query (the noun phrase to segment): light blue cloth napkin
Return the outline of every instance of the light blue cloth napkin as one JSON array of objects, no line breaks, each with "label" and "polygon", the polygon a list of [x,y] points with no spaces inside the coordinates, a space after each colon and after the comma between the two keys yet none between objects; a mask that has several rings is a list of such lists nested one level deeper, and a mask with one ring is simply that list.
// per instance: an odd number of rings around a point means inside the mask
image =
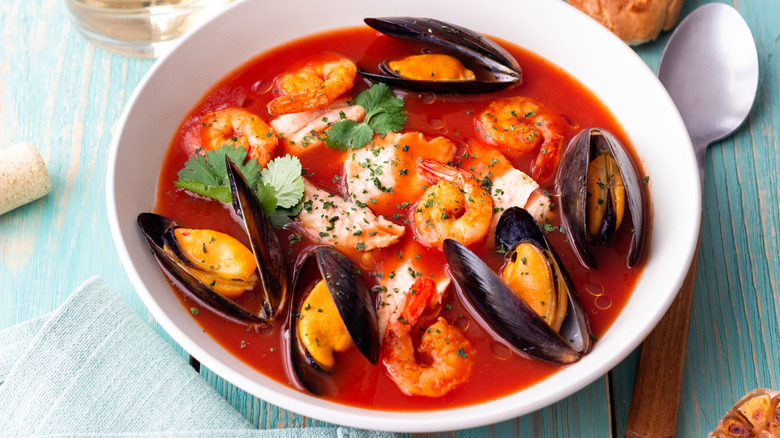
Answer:
[{"label": "light blue cloth napkin", "polygon": [[392,434],[343,428],[314,428],[257,430],[222,398],[99,277],[94,277],[78,288],[58,310],[48,315],[0,331],[0,401],[0,437],[66,436],[155,437],[300,437],[392,437]]}]

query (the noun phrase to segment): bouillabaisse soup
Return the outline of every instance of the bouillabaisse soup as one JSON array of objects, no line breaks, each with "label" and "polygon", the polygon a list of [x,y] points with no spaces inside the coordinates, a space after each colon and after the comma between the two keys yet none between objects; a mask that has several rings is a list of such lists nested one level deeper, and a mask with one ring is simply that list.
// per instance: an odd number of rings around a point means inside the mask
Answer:
[{"label": "bouillabaisse soup", "polygon": [[[375,72],[384,60],[404,60],[389,69],[407,75],[468,77],[470,69],[446,57],[406,58],[438,49],[399,39],[363,27],[338,30],[301,39],[261,54],[223,78],[197,102],[176,132],[161,169],[154,211],[176,223],[175,240],[190,262],[209,272],[235,265],[227,279],[202,273],[201,281],[267,322],[246,323],[210,306],[175,281],[173,290],[201,327],[231,353],[264,374],[306,392],[309,387],[332,401],[371,409],[422,410],[468,405],[503,396],[534,384],[581,357],[611,325],[627,301],[642,270],[644,256],[630,269],[626,262],[639,221],[612,194],[625,187],[609,170],[626,162],[592,159],[589,188],[582,198],[597,198],[586,215],[590,218],[607,209],[599,225],[623,221],[606,244],[587,244],[599,268],[585,268],[570,243],[571,232],[562,225],[560,192],[566,181],[556,181],[557,165],[573,137],[588,127],[601,127],[627,146],[625,134],[607,109],[577,81],[539,56],[507,43],[501,44],[522,67],[522,82],[497,91],[469,94],[411,91],[366,80],[355,68]],[[243,221],[216,186],[227,185],[217,169],[227,150],[250,151],[243,172],[273,220],[288,274],[285,283],[289,291],[272,320],[254,264]],[[351,272],[365,283],[371,307],[369,338],[377,364],[372,364],[352,341],[334,312],[325,284],[331,273],[320,274],[316,268],[295,269],[315,247],[330,247],[353,263]],[[518,342],[506,339],[487,313],[506,313],[502,304],[519,298],[525,305],[509,319],[536,328]],[[471,278],[490,270],[509,287],[486,294],[512,293],[515,298],[500,296],[488,305],[474,304]],[[313,371],[328,387],[299,381],[289,351],[304,349],[322,371]],[[538,227],[511,241],[496,233],[529,229],[522,212],[498,225],[498,218],[511,207],[523,207]],[[578,347],[558,346],[540,355],[557,331]],[[572,337],[572,314],[590,327]],[[471,251],[486,265],[467,264]],[[332,266],[336,256],[323,250],[320,255]],[[597,226],[588,241],[605,240]],[[227,243],[220,232],[239,241]],[[610,193],[595,193],[606,185]]]}]

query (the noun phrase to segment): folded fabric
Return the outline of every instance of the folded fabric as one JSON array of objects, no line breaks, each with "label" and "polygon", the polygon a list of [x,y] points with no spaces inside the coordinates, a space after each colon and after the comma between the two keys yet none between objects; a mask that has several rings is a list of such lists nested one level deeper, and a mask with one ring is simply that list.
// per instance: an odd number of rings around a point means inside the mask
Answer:
[{"label": "folded fabric", "polygon": [[0,436],[80,436],[247,437],[388,437],[394,434],[343,428],[313,428],[257,430],[219,395],[100,278],[96,277],[86,282],[54,313],[0,331]]}]

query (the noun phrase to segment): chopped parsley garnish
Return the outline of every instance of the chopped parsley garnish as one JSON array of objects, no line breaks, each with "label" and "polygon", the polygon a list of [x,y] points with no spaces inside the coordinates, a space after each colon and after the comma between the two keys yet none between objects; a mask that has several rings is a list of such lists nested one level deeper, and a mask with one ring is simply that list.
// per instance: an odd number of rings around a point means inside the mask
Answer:
[{"label": "chopped parsley garnish", "polygon": [[340,120],[332,125],[327,132],[326,144],[333,149],[343,150],[358,149],[363,147],[370,142],[375,133],[384,134],[400,131],[406,121],[406,112],[403,106],[403,99],[396,97],[388,86],[382,82],[360,93],[355,98],[354,103],[362,106],[366,112],[363,122],[357,122],[347,119]]}]

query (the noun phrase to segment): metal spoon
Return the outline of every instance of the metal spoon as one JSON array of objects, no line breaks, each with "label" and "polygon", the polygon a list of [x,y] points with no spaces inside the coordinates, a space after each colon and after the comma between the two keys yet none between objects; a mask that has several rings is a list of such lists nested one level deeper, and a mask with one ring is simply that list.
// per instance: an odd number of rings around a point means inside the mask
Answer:
[{"label": "metal spoon", "polygon": [[[699,166],[702,186],[704,182],[704,167],[707,145],[729,135],[737,129],[748,116],[756,95],[758,80],[758,59],[755,43],[747,24],[735,9],[723,3],[709,3],[698,8],[682,21],[669,40],[661,58],[658,75],[680,111],[691,138]],[[626,437],[675,437],[697,261],[695,257],[682,287],[666,315],[643,343],[627,421]]]},{"label": "metal spoon", "polygon": [[740,126],[747,116],[753,104],[758,85],[758,58],[755,44],[749,28],[737,11],[726,4],[712,3],[698,8],[685,19],[671,37],[661,58],[658,75],[677,106],[690,134],[699,165],[702,184],[704,180],[704,164],[707,145],[729,135]]}]

